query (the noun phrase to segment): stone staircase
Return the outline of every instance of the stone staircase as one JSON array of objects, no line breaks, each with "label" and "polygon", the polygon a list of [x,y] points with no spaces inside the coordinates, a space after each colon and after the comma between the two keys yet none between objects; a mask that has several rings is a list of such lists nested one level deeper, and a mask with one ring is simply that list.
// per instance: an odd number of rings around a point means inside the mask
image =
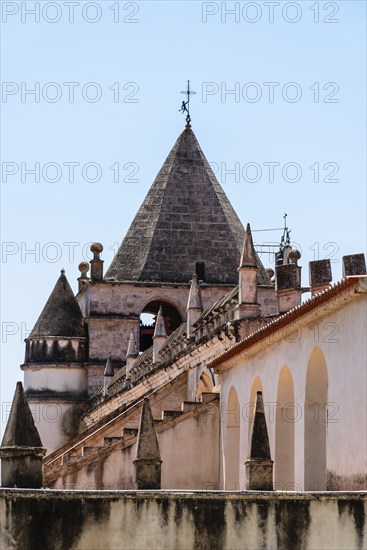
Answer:
[{"label": "stone staircase", "polygon": [[[162,411],[161,419],[155,419],[154,422],[156,426],[164,422],[175,419],[203,405],[219,399],[219,394],[211,392],[203,392],[200,397],[201,401],[183,401],[181,405],[181,410],[166,410]],[[98,453],[100,450],[118,443],[120,443],[125,440],[136,438],[138,434],[138,427],[124,427],[122,429],[121,436],[113,436],[103,437],[103,446],[84,446],[81,450],[81,454],[75,450],[71,452],[74,458],[78,455],[83,457]]]}]

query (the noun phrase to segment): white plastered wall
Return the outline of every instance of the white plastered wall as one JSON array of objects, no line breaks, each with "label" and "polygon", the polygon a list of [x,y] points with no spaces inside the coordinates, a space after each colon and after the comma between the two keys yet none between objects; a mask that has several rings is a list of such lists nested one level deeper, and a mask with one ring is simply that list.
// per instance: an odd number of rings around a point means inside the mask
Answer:
[{"label": "white plastered wall", "polygon": [[[244,352],[227,362],[232,367],[221,374],[221,407],[223,412],[231,387],[235,388],[239,398],[241,413],[240,446],[240,486],[245,487],[245,470],[244,463],[247,457],[248,443],[248,406],[252,383],[258,375],[262,383],[266,417],[269,435],[272,458],[275,458],[275,424],[278,380],[282,368],[287,365],[293,376],[295,405],[297,412],[295,427],[295,481],[299,489],[304,489],[304,411],[306,380],[308,363],[313,350],[319,346],[325,359],[328,372],[328,406],[329,416],[327,424],[327,469],[346,476],[366,472],[366,466],[366,374],[366,298],[362,296],[347,303],[340,309],[322,317],[318,323],[296,329],[294,333],[277,343],[268,338],[266,345],[253,356],[244,357]],[[221,425],[224,430],[226,426],[221,421]]]}]

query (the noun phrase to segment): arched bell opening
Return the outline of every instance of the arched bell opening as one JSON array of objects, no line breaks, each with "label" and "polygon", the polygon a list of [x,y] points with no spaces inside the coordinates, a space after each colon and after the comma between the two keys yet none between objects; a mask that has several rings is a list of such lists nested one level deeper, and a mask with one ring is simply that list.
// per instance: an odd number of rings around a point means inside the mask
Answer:
[{"label": "arched bell opening", "polygon": [[166,302],[156,300],[149,303],[144,307],[140,316],[140,351],[144,351],[152,346],[156,319],[159,309],[162,306],[163,315],[167,337],[182,323],[182,318],[179,312],[173,305]]}]

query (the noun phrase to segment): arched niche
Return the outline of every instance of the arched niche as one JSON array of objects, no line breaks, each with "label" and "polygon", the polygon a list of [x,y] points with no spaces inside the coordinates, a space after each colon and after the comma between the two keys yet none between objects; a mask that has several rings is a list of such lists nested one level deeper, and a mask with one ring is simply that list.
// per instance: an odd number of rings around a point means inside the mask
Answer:
[{"label": "arched niche", "polygon": [[151,347],[153,342],[152,340],[154,332],[156,316],[157,316],[159,309],[162,306],[164,321],[165,319],[165,324],[166,332],[168,336],[182,323],[182,318],[178,310],[170,303],[164,301],[154,300],[156,301],[149,302],[143,309],[141,313],[140,326],[140,351],[143,351]]},{"label": "arched niche", "polygon": [[236,390],[232,387],[229,392],[225,412],[225,444],[224,453],[225,475],[225,490],[239,490],[240,464],[240,407],[238,397]]},{"label": "arched niche", "polygon": [[304,486],[305,490],[326,490],[326,446],[327,424],[328,377],[328,371],[326,361],[322,350],[317,346],[312,352],[308,362],[305,393],[305,405],[304,409],[305,413],[304,434]]},{"label": "arched niche", "polygon": [[275,484],[275,489],[280,490],[295,490],[295,423],[299,417],[299,410],[294,401],[294,386],[292,373],[289,368],[285,366],[281,369],[278,381],[276,410],[275,421],[275,460],[274,464]]}]

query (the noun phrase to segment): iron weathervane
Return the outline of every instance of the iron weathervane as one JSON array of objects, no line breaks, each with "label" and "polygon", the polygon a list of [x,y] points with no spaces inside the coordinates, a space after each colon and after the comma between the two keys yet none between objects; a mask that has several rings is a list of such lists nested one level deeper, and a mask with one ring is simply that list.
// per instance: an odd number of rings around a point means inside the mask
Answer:
[{"label": "iron weathervane", "polygon": [[181,108],[180,108],[179,112],[183,113],[187,113],[186,118],[186,127],[191,127],[191,123],[190,108],[190,96],[194,94],[196,94],[196,92],[191,90],[190,87],[190,82],[188,79],[187,84],[187,90],[180,92],[183,94],[187,96],[187,100],[182,102]]},{"label": "iron weathervane", "polygon": [[285,213],[283,217],[284,221],[284,226],[283,233],[280,244],[280,249],[282,250],[285,246],[289,246],[290,244],[290,235],[291,231],[287,226],[287,214]]}]

